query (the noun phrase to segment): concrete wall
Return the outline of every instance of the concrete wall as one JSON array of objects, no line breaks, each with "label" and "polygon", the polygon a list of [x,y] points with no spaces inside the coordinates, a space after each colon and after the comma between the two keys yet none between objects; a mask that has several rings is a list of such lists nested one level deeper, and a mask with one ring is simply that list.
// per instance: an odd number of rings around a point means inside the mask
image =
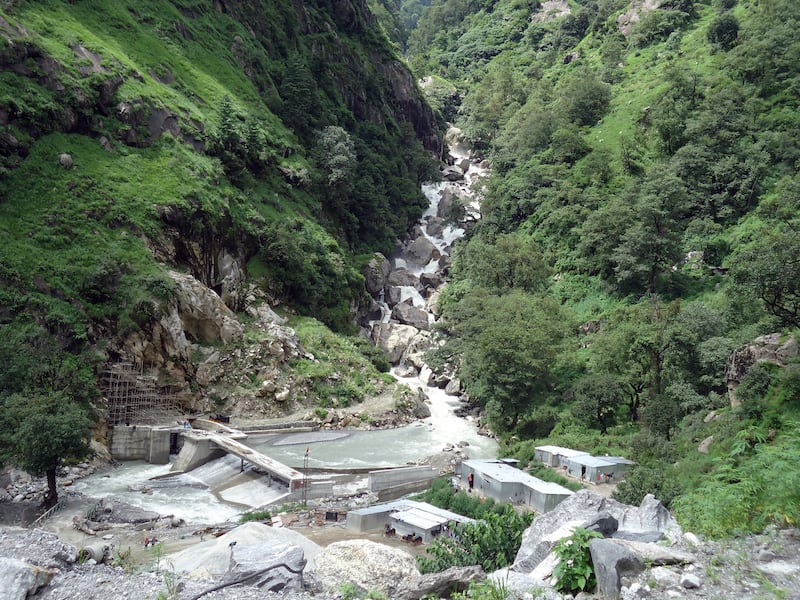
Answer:
[{"label": "concrete wall", "polygon": [[371,471],[368,476],[368,489],[373,492],[378,492],[384,489],[397,487],[407,483],[424,481],[428,482],[435,478],[438,474],[437,470],[429,466],[412,466],[408,467]]},{"label": "concrete wall", "polygon": [[140,425],[118,425],[111,430],[111,453],[113,458],[120,461],[135,460],[143,460],[155,464],[165,464],[169,462],[170,439],[170,428],[165,428]]},{"label": "concrete wall", "polygon": [[425,479],[427,480],[416,481],[382,489],[377,494],[379,501],[384,502],[399,499],[409,494],[426,491],[430,488],[431,480]]},{"label": "concrete wall", "polygon": [[350,511],[347,516],[346,527],[351,530],[359,532],[364,532],[378,529],[383,530],[386,523],[389,523],[389,515],[398,509],[395,507],[388,507],[383,511],[378,511],[365,513],[361,513],[357,511]]},{"label": "concrete wall", "polygon": [[533,508],[537,513],[544,513],[552,510],[562,501],[571,495],[569,494],[556,494],[544,492],[530,488],[526,488],[529,494],[529,498],[527,504]]},{"label": "concrete wall", "polygon": [[[333,495],[333,481],[327,481],[313,482],[309,481],[309,485],[306,491],[306,499],[332,497]],[[284,501],[297,502],[302,501],[303,493],[302,486],[292,491]]]},{"label": "concrete wall", "polygon": [[183,435],[183,445],[172,467],[172,471],[186,472],[198,467],[210,461],[225,455],[225,451],[221,450],[218,446],[209,439],[205,438],[195,438],[190,435]]}]

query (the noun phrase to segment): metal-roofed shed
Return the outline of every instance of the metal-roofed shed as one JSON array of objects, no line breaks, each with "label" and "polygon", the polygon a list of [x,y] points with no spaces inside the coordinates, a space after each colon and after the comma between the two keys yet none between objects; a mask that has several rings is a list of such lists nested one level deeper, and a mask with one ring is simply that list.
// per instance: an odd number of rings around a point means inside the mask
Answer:
[{"label": "metal-roofed shed", "polygon": [[587,452],[572,449],[559,446],[547,445],[535,447],[534,460],[554,468],[566,467],[568,459],[576,456],[587,455]]},{"label": "metal-roofed shed", "polygon": [[606,474],[611,476],[606,478],[606,481],[611,482],[618,482],[624,480],[628,472],[637,464],[636,462],[623,457],[613,456],[603,456],[602,459],[613,464],[614,465],[613,469]]},{"label": "metal-roofed shed", "polygon": [[424,503],[415,503],[411,508],[391,514],[389,518],[390,526],[398,536],[414,538],[427,543],[444,531],[451,522],[474,522],[474,520]]},{"label": "metal-roofed shed", "polygon": [[586,454],[568,459],[567,464],[567,471],[570,475],[595,484],[605,482],[609,474],[613,473],[616,464],[604,458],[596,457]]},{"label": "metal-roofed shed", "polygon": [[499,460],[467,460],[462,462],[461,475],[461,480],[466,486],[469,491],[473,490],[502,502],[515,502],[514,496],[518,491],[520,479],[523,472]]},{"label": "metal-roofed shed", "polygon": [[529,480],[522,483],[524,489],[527,493],[527,497],[524,502],[539,513],[548,512],[552,510],[565,499],[574,493],[570,490],[553,482],[547,482],[531,476]]},{"label": "metal-roofed shed", "polygon": [[473,475],[473,488],[484,495],[501,502],[521,503],[529,506],[538,512],[546,512],[552,509],[573,492],[557,484],[541,480],[515,467],[500,461],[479,461],[469,460],[462,463],[462,482],[466,482],[469,488],[469,475]]}]

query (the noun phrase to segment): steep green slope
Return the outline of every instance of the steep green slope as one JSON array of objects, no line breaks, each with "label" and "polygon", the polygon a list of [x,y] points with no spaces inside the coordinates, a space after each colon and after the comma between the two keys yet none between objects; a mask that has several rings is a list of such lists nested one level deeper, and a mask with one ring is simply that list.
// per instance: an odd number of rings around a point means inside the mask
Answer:
[{"label": "steep green slope", "polygon": [[[429,177],[441,148],[439,126],[409,74],[361,0],[323,1],[180,2],[24,1],[6,2],[0,10],[0,294],[0,395],[65,390],[78,400],[98,396],[97,379],[106,362],[124,359],[125,338],[137,333],[147,336],[175,289],[166,269],[186,272],[223,295],[233,310],[243,309],[241,279],[231,294],[224,281],[231,274],[257,284],[269,298],[345,332],[351,331],[364,291],[359,255],[378,250],[388,252],[422,210],[424,200],[418,184]],[[342,148],[349,148],[345,169],[333,170]]]},{"label": "steep green slope", "polygon": [[[509,450],[527,459],[541,439],[600,453],[627,453],[643,465],[619,491],[628,502],[650,491],[675,504],[677,513],[690,527],[716,535],[777,523],[798,522],[797,482],[785,474],[799,472],[796,380],[797,352],[790,350],[765,371],[755,363],[770,344],[794,346],[798,327],[797,242],[799,183],[796,172],[800,146],[796,28],[800,12],[795,2],[664,0],[655,4],[617,0],[574,2],[434,0],[408,38],[409,58],[418,76],[433,75],[449,80],[464,99],[453,116],[476,151],[494,164],[479,224],[460,248],[452,270],[454,279],[444,298],[443,331],[451,337],[436,359],[458,362],[466,390],[484,406],[493,428],[509,438]],[[765,332],[778,335],[754,344],[750,362],[732,360],[733,351]],[[484,276],[491,271],[509,274],[500,281]],[[714,440],[704,453],[696,451],[701,441]],[[722,519],[718,509],[742,520]]]}]

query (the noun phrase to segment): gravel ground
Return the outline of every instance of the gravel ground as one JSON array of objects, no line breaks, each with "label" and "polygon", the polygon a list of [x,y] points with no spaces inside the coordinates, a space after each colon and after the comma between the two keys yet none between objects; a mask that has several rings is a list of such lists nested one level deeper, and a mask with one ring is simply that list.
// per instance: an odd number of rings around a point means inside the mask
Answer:
[{"label": "gravel ground", "polygon": [[[136,573],[119,566],[83,563],[78,560],[75,546],[65,543],[54,533],[39,529],[5,528],[0,530],[0,557],[14,558],[55,571],[56,575],[48,586],[41,589],[33,598],[47,600],[92,600],[143,599],[188,600],[215,586],[218,582],[176,578],[169,573],[142,572]],[[253,587],[239,585],[208,593],[203,598],[237,600],[261,599],[308,600],[312,598],[323,600],[330,597],[295,592],[284,594],[273,594]]]}]

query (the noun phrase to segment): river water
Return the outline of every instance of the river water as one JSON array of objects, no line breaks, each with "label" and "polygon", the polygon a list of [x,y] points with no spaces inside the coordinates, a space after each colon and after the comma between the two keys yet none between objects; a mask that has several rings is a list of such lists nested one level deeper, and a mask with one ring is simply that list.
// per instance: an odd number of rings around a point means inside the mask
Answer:
[{"label": "river water", "polygon": [[[413,387],[424,387],[430,401],[431,416],[407,426],[391,430],[359,431],[344,430],[289,434],[253,435],[245,443],[274,459],[296,468],[302,468],[307,449],[309,467],[348,469],[383,468],[405,465],[439,453],[448,445],[459,445],[470,458],[489,458],[497,456],[497,445],[494,440],[478,434],[476,423],[454,414],[461,402],[440,389],[426,386],[417,378],[398,378],[400,382]],[[248,469],[240,473],[241,464],[238,458],[226,456],[185,474],[169,476],[171,465],[152,465],[141,462],[130,462],[109,470],[97,473],[76,482],[73,489],[95,498],[113,497],[132,505],[181,518],[192,524],[213,524],[235,519],[246,510],[263,506],[280,499],[283,490],[266,485],[265,478]],[[421,221],[422,231],[442,253],[447,253],[453,242],[465,233],[458,225],[446,225],[436,237],[427,234],[427,222],[437,214],[438,203],[446,183],[432,183],[423,185],[423,191],[431,202]],[[334,487],[334,492],[343,495],[365,489],[366,478],[350,478]],[[417,273],[436,271],[439,261],[419,266],[406,263],[401,255],[395,258],[395,267],[407,266]],[[473,164],[460,188],[462,194],[469,194],[469,184],[483,174]],[[409,285],[402,293],[422,309],[425,303],[418,291]],[[462,148],[452,152],[457,160],[467,155]],[[475,213],[479,210],[476,203],[469,208]],[[329,478],[325,475],[316,475],[312,478]]]},{"label": "river water", "polygon": [[[351,431],[343,430],[271,435],[253,435],[244,442],[270,457],[294,467],[302,467],[306,448],[309,452],[309,467],[352,469],[400,466],[441,452],[447,444],[467,443],[462,449],[470,458],[487,458],[497,456],[496,440],[479,435],[474,422],[454,415],[459,401],[436,388],[427,388],[430,400],[431,417],[397,429],[368,431]],[[171,465],[153,465],[136,461],[94,474],[75,482],[74,489],[92,497],[100,498],[111,497],[135,506],[184,519],[191,524],[213,524],[235,519],[245,511],[279,500],[283,490],[266,485],[264,477],[248,469],[240,473],[240,460],[230,455],[202,466],[188,473],[168,477]],[[333,487],[337,495],[351,494],[366,489],[366,475],[359,478],[349,477]],[[402,379],[405,384],[422,385],[418,380]],[[329,479],[329,475],[313,475],[312,479]]]}]

